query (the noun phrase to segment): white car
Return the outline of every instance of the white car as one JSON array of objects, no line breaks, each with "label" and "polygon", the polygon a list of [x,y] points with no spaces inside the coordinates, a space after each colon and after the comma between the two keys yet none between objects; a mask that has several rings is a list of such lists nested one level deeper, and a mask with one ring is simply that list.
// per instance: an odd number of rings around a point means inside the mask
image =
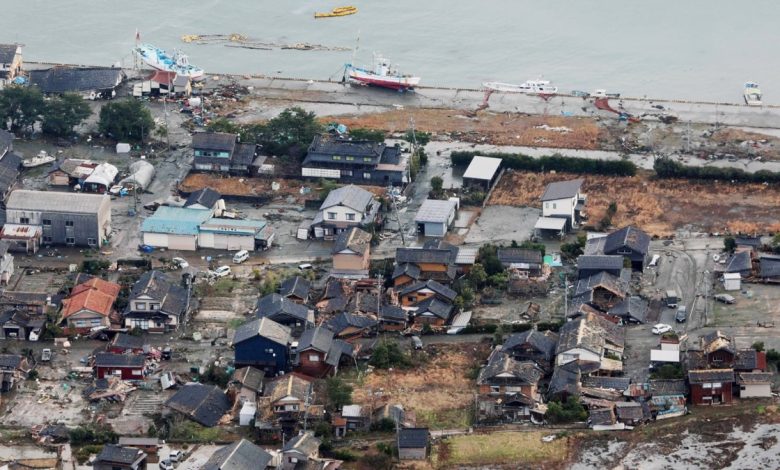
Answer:
[{"label": "white car", "polygon": [[182,451],[178,450],[174,450],[169,452],[169,460],[172,462],[178,462],[183,459],[184,455]]},{"label": "white car", "polygon": [[210,273],[213,277],[220,278],[228,276],[231,274],[231,270],[230,266],[223,265],[210,272]]},{"label": "white car", "polygon": [[173,257],[172,260],[173,265],[181,269],[185,269],[189,267],[189,263],[183,258],[177,257]]},{"label": "white car", "polygon": [[669,325],[660,323],[653,326],[652,331],[653,334],[660,335],[664,333],[672,331],[672,327]]},{"label": "white car", "polygon": [[172,470],[175,468],[174,467],[173,463],[169,460],[162,460],[159,464],[159,469],[162,470]]}]

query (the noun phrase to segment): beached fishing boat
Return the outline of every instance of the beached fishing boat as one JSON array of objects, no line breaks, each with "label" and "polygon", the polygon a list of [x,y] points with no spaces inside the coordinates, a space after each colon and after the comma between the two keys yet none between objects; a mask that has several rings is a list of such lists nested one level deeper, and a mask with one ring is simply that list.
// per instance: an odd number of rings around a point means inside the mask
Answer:
[{"label": "beached fishing boat", "polygon": [[26,168],[32,168],[48,164],[56,160],[55,156],[48,155],[46,151],[41,150],[38,155],[34,157],[22,160],[22,166]]},{"label": "beached fishing boat", "polygon": [[748,106],[762,106],[762,94],[759,85],[755,82],[749,82],[751,81],[745,83],[744,88],[743,95],[745,102]]},{"label": "beached fishing boat", "polygon": [[346,64],[346,74],[351,84],[374,86],[402,91],[411,90],[419,84],[421,78],[414,76],[401,74],[391,66],[389,61],[380,55],[374,54],[374,60],[373,69],[363,68],[357,67],[351,64]]},{"label": "beached fishing boat", "polygon": [[169,72],[173,72],[179,75],[188,77],[193,80],[202,79],[205,73],[203,69],[190,64],[188,57],[179,50],[175,50],[172,55],[161,49],[149,44],[137,44],[133,50],[143,62],[156,69]]},{"label": "beached fishing boat", "polygon": [[357,13],[358,9],[354,6],[343,6],[341,7],[337,7],[328,12],[323,13],[317,12],[314,15],[315,18],[321,18],[338,17],[351,15]]},{"label": "beached fishing boat", "polygon": [[513,93],[542,94],[547,95],[556,94],[559,89],[546,80],[529,80],[522,84],[514,84],[499,82],[484,82],[483,86],[488,89],[493,91]]}]

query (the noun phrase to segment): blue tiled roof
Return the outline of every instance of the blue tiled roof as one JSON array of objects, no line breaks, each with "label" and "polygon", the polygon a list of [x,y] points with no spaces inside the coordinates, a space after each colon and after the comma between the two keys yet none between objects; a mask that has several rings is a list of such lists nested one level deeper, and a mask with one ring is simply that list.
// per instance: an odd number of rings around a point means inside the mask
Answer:
[{"label": "blue tiled roof", "polygon": [[142,232],[175,234],[182,235],[196,235],[199,230],[199,225],[210,218],[211,212],[207,210],[203,210],[175,207],[161,206],[155,213],[144,221],[141,228]]}]

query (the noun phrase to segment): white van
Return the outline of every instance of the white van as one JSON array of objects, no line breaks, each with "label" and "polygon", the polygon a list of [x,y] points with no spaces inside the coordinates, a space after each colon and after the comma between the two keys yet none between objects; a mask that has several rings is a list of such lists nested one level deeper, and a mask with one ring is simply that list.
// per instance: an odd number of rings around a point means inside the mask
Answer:
[{"label": "white van", "polygon": [[249,252],[246,250],[243,250],[236,252],[233,258],[233,262],[237,264],[243,263],[245,261],[249,258]]}]

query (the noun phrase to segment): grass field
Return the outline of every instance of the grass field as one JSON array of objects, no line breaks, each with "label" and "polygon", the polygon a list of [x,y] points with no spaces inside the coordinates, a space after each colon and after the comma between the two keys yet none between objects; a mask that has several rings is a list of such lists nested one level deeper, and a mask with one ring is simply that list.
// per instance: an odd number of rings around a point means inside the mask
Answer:
[{"label": "grass field", "polygon": [[565,460],[567,456],[567,438],[560,438],[548,443],[541,441],[542,437],[550,433],[535,432],[503,432],[484,434],[455,436],[442,443],[443,451],[439,452],[437,464],[439,468],[458,466],[515,464],[520,467],[536,464],[553,464]]}]

